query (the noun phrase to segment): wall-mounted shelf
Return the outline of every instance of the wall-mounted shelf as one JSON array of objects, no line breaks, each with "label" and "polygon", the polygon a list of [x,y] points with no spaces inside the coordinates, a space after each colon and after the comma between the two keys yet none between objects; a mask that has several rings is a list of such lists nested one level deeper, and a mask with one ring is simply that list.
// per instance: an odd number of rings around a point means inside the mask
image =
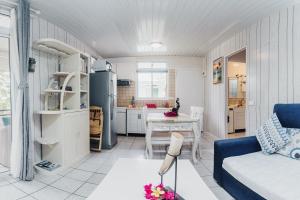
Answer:
[{"label": "wall-mounted shelf", "polygon": [[55,39],[49,38],[45,38],[43,39],[38,40],[34,42],[33,43],[33,48],[41,51],[56,55],[64,57],[68,57],[69,56],[80,52],[79,50],[65,43]]},{"label": "wall-mounted shelf", "polygon": [[58,143],[59,142],[58,139],[52,138],[48,138],[42,137],[44,138],[40,137],[36,137],[35,140],[37,142],[44,145],[54,145]]},{"label": "wall-mounted shelf", "polygon": [[69,72],[56,72],[52,74],[55,76],[64,76],[62,77],[67,76],[71,73]]},{"label": "wall-mounted shelf", "polygon": [[87,77],[88,75],[88,73],[80,72],[81,77]]},{"label": "wall-mounted shelf", "polygon": [[61,90],[47,89],[45,90],[44,91],[44,92],[49,93],[63,93],[61,92],[68,94],[75,94],[75,91]]}]

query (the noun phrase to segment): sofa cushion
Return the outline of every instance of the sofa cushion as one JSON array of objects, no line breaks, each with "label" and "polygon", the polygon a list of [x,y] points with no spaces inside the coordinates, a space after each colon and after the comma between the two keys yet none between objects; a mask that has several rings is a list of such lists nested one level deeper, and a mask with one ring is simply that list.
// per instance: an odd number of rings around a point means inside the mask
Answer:
[{"label": "sofa cushion", "polygon": [[288,128],[287,131],[291,139],[291,142],[289,143],[284,147],[277,152],[278,153],[285,156],[300,160],[300,129],[294,129]]},{"label": "sofa cushion", "polygon": [[263,152],[266,153],[271,154],[276,152],[282,148],[288,143],[290,142],[290,138],[288,134],[286,132],[286,128],[282,127],[276,114],[274,113],[271,118],[264,123],[262,127],[259,128],[256,132],[256,136],[259,142]]},{"label": "sofa cushion", "polygon": [[291,200],[300,199],[299,181],[300,179],[300,162],[278,154],[266,155],[261,152],[254,152],[256,153],[246,154],[241,156],[229,157],[224,159],[222,167],[231,175],[241,183],[264,198],[266,199],[287,200]]}]

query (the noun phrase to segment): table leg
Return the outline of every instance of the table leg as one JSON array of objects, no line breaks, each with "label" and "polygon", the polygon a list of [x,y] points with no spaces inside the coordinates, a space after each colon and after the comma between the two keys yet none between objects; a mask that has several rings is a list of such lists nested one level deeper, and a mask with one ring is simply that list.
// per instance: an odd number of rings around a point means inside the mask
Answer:
[{"label": "table leg", "polygon": [[152,146],[151,140],[152,132],[152,124],[150,121],[147,126],[146,135],[146,151],[147,157],[148,159],[152,159],[153,155]]},{"label": "table leg", "polygon": [[200,139],[200,134],[199,130],[198,125],[195,121],[192,125],[193,127],[194,139],[195,137],[192,150],[192,154],[193,162],[196,163],[198,162],[197,157],[197,150],[200,156],[200,141],[199,143]]}]

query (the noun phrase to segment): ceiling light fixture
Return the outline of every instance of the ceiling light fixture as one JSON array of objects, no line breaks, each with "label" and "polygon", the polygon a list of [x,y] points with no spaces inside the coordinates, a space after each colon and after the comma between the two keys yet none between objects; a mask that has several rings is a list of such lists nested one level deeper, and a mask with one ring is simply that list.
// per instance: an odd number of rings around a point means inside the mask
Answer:
[{"label": "ceiling light fixture", "polygon": [[152,48],[158,48],[162,47],[162,43],[160,42],[151,42],[150,45]]}]

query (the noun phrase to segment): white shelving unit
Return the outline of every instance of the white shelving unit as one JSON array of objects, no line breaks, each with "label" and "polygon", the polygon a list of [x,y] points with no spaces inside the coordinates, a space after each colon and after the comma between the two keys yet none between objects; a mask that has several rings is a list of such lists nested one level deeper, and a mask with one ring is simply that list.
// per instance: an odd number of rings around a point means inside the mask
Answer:
[{"label": "white shelving unit", "polygon": [[49,81],[48,87],[44,90],[42,94],[44,97],[44,110],[36,112],[42,116],[42,136],[34,138],[36,142],[42,145],[42,160],[47,160],[62,166],[50,172],[37,166],[35,166],[38,172],[45,173],[56,173],[62,168],[68,167],[82,158],[89,153],[89,83],[90,57],[86,54],[81,52],[73,47],[55,39],[45,38],[34,42],[33,48],[58,56],[60,58],[59,71],[55,72]]}]

